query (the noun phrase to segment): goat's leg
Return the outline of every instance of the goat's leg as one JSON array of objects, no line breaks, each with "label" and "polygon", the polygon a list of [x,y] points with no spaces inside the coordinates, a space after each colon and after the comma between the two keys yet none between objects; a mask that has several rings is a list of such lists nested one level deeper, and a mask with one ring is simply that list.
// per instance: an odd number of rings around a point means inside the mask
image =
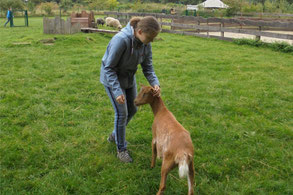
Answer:
[{"label": "goat's leg", "polygon": [[175,163],[171,158],[164,158],[163,161],[161,171],[161,180],[159,190],[157,193],[157,195],[162,195],[166,187],[166,183],[167,175],[172,169],[173,167],[174,169]]},{"label": "goat's leg", "polygon": [[188,181],[188,187],[189,187],[188,191],[188,195],[193,195],[194,193],[194,188],[193,190],[194,184],[194,177],[195,173],[194,168],[193,160],[192,158],[189,164],[189,168]]},{"label": "goat's leg", "polygon": [[151,168],[154,168],[155,166],[157,155],[157,151],[156,144],[155,140],[152,140],[152,155]]}]

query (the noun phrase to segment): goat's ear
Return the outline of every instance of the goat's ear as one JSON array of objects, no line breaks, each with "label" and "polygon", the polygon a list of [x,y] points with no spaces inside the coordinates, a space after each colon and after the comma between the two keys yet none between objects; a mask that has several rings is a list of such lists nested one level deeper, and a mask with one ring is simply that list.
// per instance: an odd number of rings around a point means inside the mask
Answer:
[{"label": "goat's ear", "polygon": [[141,86],[139,87],[145,87],[142,83],[138,84]]}]

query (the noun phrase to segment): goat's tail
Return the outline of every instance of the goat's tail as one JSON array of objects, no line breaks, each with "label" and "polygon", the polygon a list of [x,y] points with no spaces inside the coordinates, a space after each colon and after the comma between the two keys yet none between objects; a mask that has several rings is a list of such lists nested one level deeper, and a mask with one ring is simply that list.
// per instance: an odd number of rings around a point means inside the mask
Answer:
[{"label": "goat's tail", "polygon": [[184,152],[177,154],[175,158],[175,162],[178,163],[179,173],[179,177],[182,178],[187,177],[189,172],[189,166],[191,155],[188,154]]}]

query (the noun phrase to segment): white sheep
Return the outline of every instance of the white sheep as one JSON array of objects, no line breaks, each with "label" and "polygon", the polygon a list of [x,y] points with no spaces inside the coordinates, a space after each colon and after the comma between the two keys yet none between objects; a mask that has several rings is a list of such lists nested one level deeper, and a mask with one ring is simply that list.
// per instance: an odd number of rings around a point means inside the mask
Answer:
[{"label": "white sheep", "polygon": [[107,17],[106,20],[106,25],[112,27],[120,29],[118,30],[122,29],[122,25],[120,24],[119,20],[116,19],[111,17]]}]

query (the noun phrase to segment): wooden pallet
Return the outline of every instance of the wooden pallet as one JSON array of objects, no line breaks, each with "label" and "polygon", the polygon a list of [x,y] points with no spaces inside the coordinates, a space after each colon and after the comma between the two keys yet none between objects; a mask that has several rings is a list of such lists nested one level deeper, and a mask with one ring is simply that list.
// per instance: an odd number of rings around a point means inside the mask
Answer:
[{"label": "wooden pallet", "polygon": [[89,28],[81,28],[81,31],[85,33],[102,33],[115,34],[119,32],[120,31],[108,30],[103,29]]}]

